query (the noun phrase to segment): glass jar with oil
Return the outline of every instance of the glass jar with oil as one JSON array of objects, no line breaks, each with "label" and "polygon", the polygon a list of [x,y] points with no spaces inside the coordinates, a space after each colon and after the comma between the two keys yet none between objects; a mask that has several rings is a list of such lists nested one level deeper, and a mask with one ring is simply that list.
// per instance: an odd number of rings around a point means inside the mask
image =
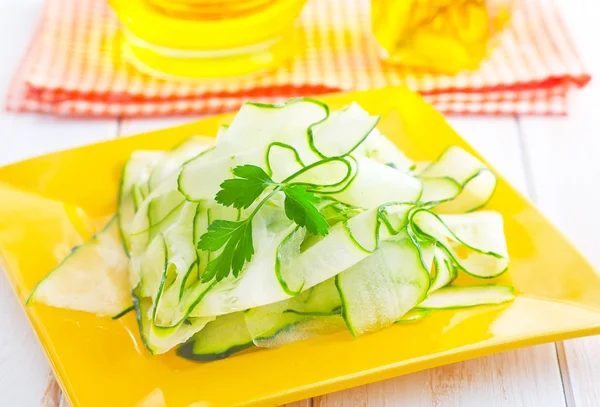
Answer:
[{"label": "glass jar with oil", "polygon": [[506,25],[510,18],[514,0],[371,0],[372,8],[372,30],[382,49],[384,59],[391,63],[433,71],[448,73],[455,73],[463,69],[476,69],[487,54],[491,38]]},{"label": "glass jar with oil", "polygon": [[139,70],[156,77],[171,79],[204,79],[233,77],[254,74],[276,68],[298,51],[293,25],[306,0],[108,0],[122,24],[122,52],[126,60]]}]

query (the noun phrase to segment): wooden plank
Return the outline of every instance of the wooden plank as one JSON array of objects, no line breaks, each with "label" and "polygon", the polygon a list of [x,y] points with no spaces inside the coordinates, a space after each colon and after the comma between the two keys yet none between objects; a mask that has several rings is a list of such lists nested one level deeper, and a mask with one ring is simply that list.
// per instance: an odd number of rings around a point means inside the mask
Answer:
[{"label": "wooden plank", "polygon": [[[569,119],[558,119],[542,121],[534,118],[522,120],[525,146],[529,157],[537,205],[571,240],[596,267],[600,268],[600,252],[598,252],[598,236],[597,232],[600,227],[600,218],[596,216],[600,203],[600,195],[598,191],[600,144],[597,134],[600,118],[594,108],[600,101],[600,89],[595,85],[584,92],[576,103],[579,107]],[[589,338],[570,340],[559,346],[559,355],[563,357],[564,374],[570,387],[567,391],[571,398],[573,406],[596,406],[600,397],[600,335]]]},{"label": "wooden plank", "polygon": [[306,399],[308,400],[304,400],[293,403],[286,404],[281,406],[282,407],[312,407],[312,403],[311,399]]},{"label": "wooden plank", "polygon": [[[408,406],[414,407],[445,406],[507,406],[565,406],[559,369],[554,344],[547,344],[508,352],[433,369],[315,398],[315,406],[322,407],[363,406],[375,407]],[[466,118],[451,118],[449,123],[518,189],[525,193],[527,184],[523,167],[517,126],[514,119]]]},{"label": "wooden plank", "polygon": [[[39,406],[48,381],[49,365],[24,313],[4,274],[0,272],[0,344],[0,406]],[[8,114],[2,110],[0,114],[0,165],[2,165],[45,153],[114,137],[116,133],[116,121],[82,120],[70,120],[37,115]],[[0,38],[3,38],[0,54],[2,61],[0,65],[0,95],[4,97],[13,74],[30,37],[38,16],[40,0],[23,2],[1,2],[0,7]]]},{"label": "wooden plank", "polygon": [[[600,144],[598,133],[600,119],[597,110],[600,100],[600,86],[594,79],[585,89],[573,95],[570,101],[570,114],[568,118],[545,119],[541,118],[524,118],[520,120],[521,130],[528,159],[536,202],[542,211],[561,229],[596,267],[600,268],[600,255],[597,244],[598,238],[596,232],[600,226],[600,219],[595,214],[600,206],[600,195],[598,191]],[[600,398],[600,336],[566,341],[558,344],[558,352],[569,406],[586,407],[596,407]],[[597,39],[600,35],[600,11],[593,0],[581,0],[577,2],[558,0],[562,13],[587,66],[594,78],[600,74],[600,56],[597,51]]]},{"label": "wooden plank", "polygon": [[481,407],[546,406],[544,407],[564,406],[559,374],[553,345],[542,345],[534,347],[471,360],[424,371],[316,398],[314,407],[344,407],[349,406],[394,407],[398,406],[423,407],[442,406]]}]

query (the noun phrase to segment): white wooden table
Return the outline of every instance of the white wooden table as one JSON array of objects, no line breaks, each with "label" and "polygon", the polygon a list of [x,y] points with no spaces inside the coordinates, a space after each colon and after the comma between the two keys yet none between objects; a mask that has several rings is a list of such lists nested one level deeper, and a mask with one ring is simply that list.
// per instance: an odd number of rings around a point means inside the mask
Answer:
[{"label": "white wooden table", "polygon": [[[572,98],[570,118],[511,117],[495,118],[450,118],[451,124],[517,188],[529,196],[541,209],[581,250],[600,270],[599,231],[600,184],[600,85],[594,82]],[[531,347],[429,370],[296,403],[293,407],[402,406],[460,406],[464,407],[497,406],[591,407],[600,406],[600,336]],[[193,118],[143,120],[80,120],[31,115],[16,115],[0,112],[0,165],[45,153],[185,122]],[[4,275],[0,272],[0,407],[38,407],[45,388],[50,368],[26,318]],[[10,78],[32,32],[40,7],[41,0],[0,0],[0,96],[4,98]],[[600,76],[600,52],[596,43],[600,37],[600,8],[595,0],[560,0],[561,5],[574,37],[592,73]]]}]

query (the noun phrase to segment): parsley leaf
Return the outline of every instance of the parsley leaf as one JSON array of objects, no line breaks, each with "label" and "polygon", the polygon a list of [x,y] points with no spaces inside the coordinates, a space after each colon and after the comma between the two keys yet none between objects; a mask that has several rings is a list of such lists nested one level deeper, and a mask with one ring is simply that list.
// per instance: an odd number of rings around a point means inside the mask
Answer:
[{"label": "parsley leaf", "polygon": [[284,187],[283,191],[286,196],[284,206],[286,216],[300,226],[305,227],[312,235],[327,235],[329,226],[324,216],[314,205],[319,202],[319,198],[312,193],[306,190],[306,187],[302,185],[293,185],[288,187]]},{"label": "parsley leaf", "polygon": [[[249,216],[241,221],[216,220],[209,225],[207,232],[201,236],[197,247],[201,250],[213,252],[220,251],[218,255],[208,263],[202,277],[202,281],[207,282],[213,279],[220,281],[225,278],[231,273],[237,277],[241,271],[245,263],[250,261],[254,253],[252,230],[252,220],[260,208],[275,194],[281,191],[285,194],[284,209],[287,217],[300,226],[305,228],[313,235],[327,235],[329,226],[324,215],[313,205],[321,200],[314,193],[307,191],[307,187],[301,184],[275,183],[262,168],[252,165],[244,165],[234,168],[233,173],[238,178],[226,180],[221,183],[221,190],[217,193],[215,200],[225,206],[233,206],[239,209],[247,209],[270,186],[275,187],[271,193],[260,201]],[[291,180],[293,176],[286,179]]]},{"label": "parsley leaf", "polygon": [[209,262],[202,277],[202,281],[206,282],[214,279],[219,281],[228,276],[231,271],[237,277],[246,261],[250,261],[254,253],[251,218],[241,221],[237,221],[216,220],[210,224],[206,233],[202,235],[198,244],[198,249],[209,251],[216,251],[224,247],[221,253]]},{"label": "parsley leaf", "polygon": [[219,203],[225,206],[232,206],[239,209],[245,209],[251,206],[254,202],[264,191],[267,187],[277,185],[267,174],[262,168],[252,165],[242,165],[234,168],[233,173],[238,178],[226,180],[220,185],[221,189],[216,195],[215,200]]}]

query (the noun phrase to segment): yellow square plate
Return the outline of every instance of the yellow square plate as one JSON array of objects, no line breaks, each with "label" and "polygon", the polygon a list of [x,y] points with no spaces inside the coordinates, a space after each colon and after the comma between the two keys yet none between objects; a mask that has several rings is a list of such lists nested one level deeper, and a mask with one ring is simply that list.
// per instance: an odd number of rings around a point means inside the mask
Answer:
[{"label": "yellow square plate", "polygon": [[[503,213],[511,261],[510,272],[501,278],[512,282],[521,295],[510,305],[436,312],[419,323],[398,325],[354,340],[346,333],[319,337],[278,348],[241,354],[222,361],[203,364],[189,362],[170,354],[153,357],[143,350],[133,314],[116,321],[83,313],[37,305],[25,307],[61,385],[74,407],[133,406],[153,392],[162,391],[168,407],[257,406],[275,405],[440,365],[527,345],[600,332],[600,278],[583,258],[545,218],[501,178],[496,192],[488,207]],[[121,167],[130,153],[137,149],[168,149],[192,134],[215,135],[219,125],[230,120],[232,115],[222,115],[183,126],[57,153],[0,168],[0,247],[6,271],[20,300],[24,302],[34,285],[66,255],[71,247],[83,241],[114,212]],[[379,128],[413,159],[433,159],[449,145],[458,145],[473,151],[447,124],[444,118],[418,96],[404,89],[389,89],[326,96],[321,99],[336,108],[355,100],[372,114],[384,115]]]}]

